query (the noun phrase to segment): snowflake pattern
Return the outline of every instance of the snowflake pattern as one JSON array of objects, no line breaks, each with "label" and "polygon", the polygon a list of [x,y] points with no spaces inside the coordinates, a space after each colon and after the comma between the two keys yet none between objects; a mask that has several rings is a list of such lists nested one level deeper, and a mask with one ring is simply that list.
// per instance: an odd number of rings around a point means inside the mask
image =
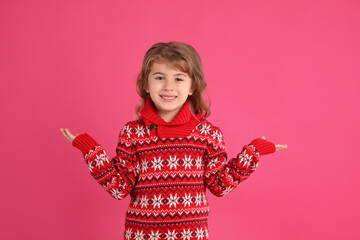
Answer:
[{"label": "snowflake pattern", "polygon": [[182,240],[191,240],[191,235],[192,233],[190,229],[186,229],[188,230],[183,229],[182,236]]},{"label": "snowflake pattern", "polygon": [[220,141],[219,142],[220,144],[223,140],[223,137],[221,132],[217,130],[215,130],[212,135],[213,139]]},{"label": "snowflake pattern", "polygon": [[141,168],[142,172],[145,172],[148,168],[148,163],[146,159],[144,159],[142,163],[142,167]]},{"label": "snowflake pattern", "polygon": [[198,240],[201,239],[203,239],[204,235],[202,228],[199,229],[198,227],[196,231],[196,236]]},{"label": "snowflake pattern", "polygon": [[116,199],[121,200],[123,195],[124,195],[122,192],[117,189],[111,189],[111,195]]},{"label": "snowflake pattern", "polygon": [[147,196],[142,196],[142,199],[141,197],[140,202],[141,208],[145,207],[146,209],[149,203],[148,202]]},{"label": "snowflake pattern", "polygon": [[229,187],[231,186],[227,187],[226,187],[224,191],[223,189],[223,193],[222,191],[221,196],[224,196],[231,192],[234,188],[235,187]]},{"label": "snowflake pattern", "polygon": [[[161,194],[158,195],[154,195],[151,200],[145,195],[140,197],[138,194],[133,202],[134,207],[135,207],[139,204],[142,208],[146,208],[150,205],[152,205],[154,209],[157,208],[161,209],[161,207],[164,203],[168,203],[169,207],[174,207],[176,208],[181,202],[186,208],[186,206],[190,207],[192,203],[193,204],[197,206],[201,206],[203,204],[205,207],[207,204],[207,198],[205,194],[206,193],[197,193],[194,197],[189,193],[185,193],[183,197],[178,196],[177,192],[175,195],[171,194],[170,195],[165,201]],[[231,191],[232,189],[228,190]]]},{"label": "snowflake pattern", "polygon": [[135,166],[135,171],[138,175],[140,172],[141,168],[139,162],[137,162]]},{"label": "snowflake pattern", "polygon": [[172,195],[171,193],[168,199],[168,203],[167,203],[169,206],[170,208],[173,204],[175,208],[177,205],[178,203],[179,205],[178,200],[179,200],[176,193],[175,196],[172,196]]},{"label": "snowflake pattern", "polygon": [[[180,159],[176,156],[169,156],[167,163],[160,157],[162,156],[156,157],[154,157],[150,165],[149,163],[146,159],[142,160],[141,164],[136,162],[135,169],[137,173],[144,172],[145,172],[149,169],[149,165],[155,171],[158,170],[162,170],[165,164],[170,168],[168,169],[177,169],[180,165],[182,162],[182,166],[186,169],[190,169],[191,171],[192,166],[195,165],[197,169],[201,169],[203,166],[202,159],[201,155],[197,157],[194,165],[194,158],[193,160],[191,155],[187,156],[185,155],[183,159],[180,162]],[[211,168],[216,165],[219,161],[218,158],[214,158],[216,159],[212,159],[208,162],[208,166]]]},{"label": "snowflake pattern", "polygon": [[[168,154],[162,155],[157,152],[151,153],[153,149],[152,143],[159,141],[156,135],[149,137],[150,129],[144,126],[137,124],[124,126],[121,133],[124,136],[134,138],[119,147],[125,148],[123,153],[132,156],[141,158],[133,161],[122,156],[110,161],[105,151],[99,151],[98,147],[90,150],[85,159],[89,166],[90,173],[99,175],[100,169],[104,174],[100,176],[106,176],[104,170],[109,169],[107,163],[121,164],[130,171],[135,171],[138,175],[142,172],[139,179],[146,181],[150,181],[152,179],[159,180],[159,176],[163,176],[167,178],[174,177],[179,171],[181,180],[188,176],[198,176],[201,172],[195,170],[202,169],[200,171],[211,178],[210,173],[214,172],[221,162],[222,158],[219,152],[225,150],[222,133],[219,128],[213,126],[209,123],[204,123],[195,128],[196,132],[193,132],[185,143],[190,145],[184,151],[180,151],[176,142],[171,142],[174,147],[173,155]],[[152,194],[148,190],[142,191],[140,187],[132,199],[132,207],[138,208],[131,213],[152,215],[154,213],[156,217],[162,214],[162,209],[166,209],[172,214],[177,212],[183,214],[191,209],[204,209],[203,212],[207,209],[208,201],[204,191],[193,192],[183,191],[179,192],[175,191],[163,191],[163,189],[156,190],[156,195]],[[209,234],[207,228],[181,228],[174,230],[176,228],[152,229],[146,230],[134,227],[125,230],[125,240],[180,240],[186,240],[195,239],[202,240],[207,239]],[[130,183],[132,185],[136,182],[133,177],[125,183],[120,184],[117,173],[115,182],[111,181],[111,183],[104,181],[102,186],[116,199],[122,199],[129,188]],[[252,171],[256,169],[259,156],[254,146],[248,145],[244,152],[238,155],[237,166],[243,166],[248,167],[246,171],[251,168]],[[215,190],[217,195],[225,196],[233,190],[236,182],[227,181],[232,167],[229,164],[229,169],[222,175],[215,175],[221,177],[220,185],[213,187],[211,191]],[[199,154],[193,150],[193,145],[195,148],[198,140],[203,144],[205,140],[209,156],[218,156],[215,157],[203,159],[204,154]],[[130,149],[130,142],[133,146],[139,138],[139,145]],[[144,155],[137,155],[139,151],[145,150]],[[243,168],[238,167],[235,171],[243,171]],[[205,172],[209,169],[215,169],[215,170]],[[158,174],[160,170],[164,175]],[[193,137],[195,142],[191,142]],[[204,168],[206,162],[207,169]],[[132,161],[135,165],[131,165]]]},{"label": "snowflake pattern", "polygon": [[169,162],[170,168],[171,170],[173,166],[176,170],[177,168],[178,165],[179,167],[179,162],[178,164],[179,159],[177,159],[177,156],[171,157],[170,155]]},{"label": "snowflake pattern", "polygon": [[203,196],[202,199],[205,206],[207,203],[207,198],[205,194],[206,193],[203,193]]},{"label": "snowflake pattern", "polygon": [[118,163],[117,164],[125,166],[126,164],[126,160],[118,157],[117,160]]},{"label": "snowflake pattern", "polygon": [[157,207],[160,208],[163,203],[162,200],[164,199],[160,196],[162,195],[160,193],[158,197],[157,198],[155,194],[153,200],[152,198],[153,203],[151,204],[153,204],[153,208]]},{"label": "snowflake pattern", "polygon": [[88,164],[90,172],[93,172],[93,168],[94,168],[93,164],[89,164],[89,166]]},{"label": "snowflake pattern", "polygon": [[201,205],[202,197],[201,193],[199,194],[200,193],[196,193],[195,201],[196,205],[196,206]]},{"label": "snowflake pattern", "polygon": [[219,161],[218,158],[212,158],[208,163],[208,167],[210,167],[210,169],[216,166]]},{"label": "snowflake pattern", "polygon": [[153,231],[152,230],[150,236],[149,234],[150,239],[148,240],[159,240],[160,238],[160,234],[158,230],[156,233]]},{"label": "snowflake pattern", "polygon": [[239,155],[239,159],[240,159],[239,163],[243,163],[243,166],[250,165],[251,159],[254,156],[252,155],[251,154],[250,158],[248,154],[246,154],[246,150],[244,150],[242,154],[241,152]]},{"label": "snowflake pattern", "polygon": [[125,236],[126,240],[130,240],[132,233],[132,229],[127,229],[125,232]]},{"label": "snowflake pattern", "polygon": [[109,162],[108,159],[108,157],[104,151],[104,154],[102,154],[96,155],[95,160],[97,167],[104,166],[104,162]]},{"label": "snowflake pattern", "polygon": [[145,128],[142,126],[137,126],[136,129],[136,133],[138,136],[138,137],[142,136],[140,137],[144,137],[145,132]]},{"label": "snowflake pattern", "polygon": [[247,147],[251,150],[249,151],[255,152],[256,150],[255,146],[251,144],[250,143]]},{"label": "snowflake pattern", "polygon": [[132,133],[131,130],[133,129],[131,128],[127,125],[125,126],[124,126],[121,132],[121,136],[124,136],[122,135],[127,134],[127,135],[129,139]]},{"label": "snowflake pattern", "polygon": [[197,169],[201,169],[202,165],[202,158],[198,156],[196,160],[196,167]]},{"label": "snowflake pattern", "polygon": [[204,231],[204,235],[207,240],[209,237],[209,233],[208,229],[205,229]]},{"label": "snowflake pattern", "polygon": [[128,240],[134,239],[135,240],[158,240],[162,239],[171,240],[190,240],[194,237],[200,240],[208,239],[209,235],[208,229],[204,227],[204,229],[202,228],[196,228],[196,232],[192,232],[190,228],[184,229],[182,229],[182,232],[178,232],[175,230],[167,230],[167,232],[162,232],[158,230],[151,230],[151,233],[147,234],[142,230],[138,230],[134,234],[131,228],[125,230],[125,239]]},{"label": "snowflake pattern", "polygon": [[166,234],[166,239],[169,240],[175,240],[177,238],[176,235],[176,231],[174,230],[171,232],[169,229],[168,232]]},{"label": "snowflake pattern", "polygon": [[192,197],[190,193],[189,194],[188,196],[185,192],[185,197],[182,199],[184,200],[183,203],[185,208],[188,204],[189,206],[189,208],[192,200]]},{"label": "snowflake pattern", "polygon": [[210,128],[211,130],[210,125],[207,125],[205,122],[204,126],[203,124],[200,130],[200,133],[206,135],[210,133]]},{"label": "snowflake pattern", "polygon": [[192,163],[192,161],[191,156],[188,156],[188,157],[185,155],[183,160],[184,164],[183,164],[186,170],[187,167],[189,167],[189,169],[191,169]]},{"label": "snowflake pattern", "polygon": [[159,158],[154,157],[154,160],[152,161],[153,165],[152,166],[154,169],[155,172],[158,167],[160,171],[162,166],[163,168],[163,161],[159,155]]},{"label": "snowflake pattern", "polygon": [[140,232],[138,229],[135,235],[135,240],[144,240],[144,236],[145,238],[143,231]]},{"label": "snowflake pattern", "polygon": [[[135,171],[138,175],[141,172],[147,172],[149,168],[153,168],[154,171],[159,170],[161,171],[166,164],[170,169],[178,169],[181,163],[184,168],[187,169],[191,170],[191,168],[195,165],[196,169],[201,169],[203,166],[202,157],[198,155],[194,162],[194,160],[191,155],[187,156],[186,154],[182,160],[181,160],[176,156],[169,156],[169,158],[166,163],[164,159],[161,158],[161,156],[157,157],[154,157],[152,161],[148,162],[147,158],[142,160],[143,161],[137,162],[135,164]],[[210,159],[207,163],[208,167],[212,168],[218,164],[219,163],[219,159],[217,158],[213,158],[215,159]],[[119,158],[117,159],[119,164],[123,164],[125,167],[126,163],[126,160]],[[99,157],[99,161],[104,161]],[[92,168],[90,165],[90,163],[88,168]],[[108,159],[104,160],[108,162]]]}]

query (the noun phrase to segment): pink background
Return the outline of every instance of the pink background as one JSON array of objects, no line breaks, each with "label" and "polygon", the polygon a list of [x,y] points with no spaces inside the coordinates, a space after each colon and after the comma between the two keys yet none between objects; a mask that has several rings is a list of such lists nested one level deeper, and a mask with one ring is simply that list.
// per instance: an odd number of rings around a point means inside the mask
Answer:
[{"label": "pink background", "polygon": [[210,238],[214,240],[264,239],[360,239],[360,206],[359,148],[360,6],[359,1],[313,1],[260,0],[250,1],[209,1],[81,1],[77,0],[41,1],[1,0],[0,8],[1,149],[1,239],[122,239],[125,213],[130,197],[118,202],[105,192],[91,176],[80,152],[65,139],[59,129],[65,127],[75,134],[87,132],[106,148],[109,155],[114,156],[119,132],[126,122],[133,119],[133,110],[138,99],[135,89],[135,80],[146,50],[155,42],[182,41],[194,46],[202,58],[209,94],[212,101],[212,114],[208,119],[222,129],[228,148],[229,157],[234,157],[246,143],[262,135],[276,144],[288,144],[288,149],[264,156],[256,172],[229,195],[219,198],[208,193],[211,209],[209,221]]}]

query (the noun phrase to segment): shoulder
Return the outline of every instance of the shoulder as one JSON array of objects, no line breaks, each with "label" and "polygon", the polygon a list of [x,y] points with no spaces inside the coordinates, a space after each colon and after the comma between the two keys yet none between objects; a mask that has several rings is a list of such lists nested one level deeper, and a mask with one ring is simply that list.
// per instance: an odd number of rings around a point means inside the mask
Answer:
[{"label": "shoulder", "polygon": [[197,126],[197,130],[199,130],[201,134],[206,135],[211,134],[209,135],[217,134],[221,134],[222,136],[222,132],[220,128],[221,127],[219,127],[206,119],[201,119],[201,120]]},{"label": "shoulder", "polygon": [[139,119],[135,120],[134,120],[126,122],[123,126],[123,128],[135,128],[139,126],[145,126],[145,124],[143,120]]},{"label": "shoulder", "polygon": [[218,145],[224,147],[223,145],[225,145],[224,140],[223,134],[220,128],[221,127],[219,127],[206,119],[202,119],[197,126],[195,130],[195,132],[199,137],[203,137],[206,138],[206,139],[209,144],[213,144]]},{"label": "shoulder", "polygon": [[128,121],[128,122],[124,124],[119,134],[119,138],[120,137],[130,138],[133,134],[134,135],[140,131],[146,131],[146,129],[144,121],[140,119],[138,119],[136,120]]}]

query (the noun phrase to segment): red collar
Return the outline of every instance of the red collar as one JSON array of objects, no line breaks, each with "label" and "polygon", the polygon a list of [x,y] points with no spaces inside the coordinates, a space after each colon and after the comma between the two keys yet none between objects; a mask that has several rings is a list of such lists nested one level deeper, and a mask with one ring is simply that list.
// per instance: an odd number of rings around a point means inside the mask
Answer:
[{"label": "red collar", "polygon": [[171,122],[167,122],[162,119],[157,113],[153,102],[149,96],[146,100],[145,105],[141,111],[141,118],[145,123],[145,125],[151,130],[150,124],[154,124],[158,135],[161,138],[184,137],[188,136],[204,116],[200,113],[195,115],[191,112],[190,108],[191,104],[189,100],[186,101],[178,113],[175,117]]}]

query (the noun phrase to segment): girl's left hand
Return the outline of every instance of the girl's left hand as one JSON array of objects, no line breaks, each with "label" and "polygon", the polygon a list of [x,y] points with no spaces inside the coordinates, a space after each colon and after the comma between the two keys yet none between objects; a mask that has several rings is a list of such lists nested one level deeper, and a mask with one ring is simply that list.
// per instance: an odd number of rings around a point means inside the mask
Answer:
[{"label": "girl's left hand", "polygon": [[[286,149],[287,148],[287,144],[275,144],[276,148],[276,151]],[[259,137],[265,140],[265,136],[261,136],[263,137]]]}]

